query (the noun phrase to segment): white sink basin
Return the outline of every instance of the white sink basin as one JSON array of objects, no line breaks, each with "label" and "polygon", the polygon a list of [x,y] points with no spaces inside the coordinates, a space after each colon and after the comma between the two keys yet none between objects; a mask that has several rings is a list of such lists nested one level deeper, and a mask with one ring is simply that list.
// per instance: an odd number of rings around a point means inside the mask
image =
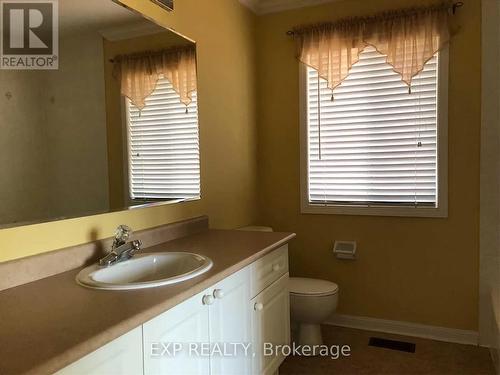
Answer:
[{"label": "white sink basin", "polygon": [[172,284],[184,281],[195,277],[207,271],[212,267],[213,263],[209,258],[198,254],[183,252],[167,252],[163,253],[155,253],[135,255],[132,259],[118,263],[109,267],[102,267],[96,264],[88,267],[80,271],[76,278],[77,283],[83,286],[95,289],[116,290],[122,290],[148,288]]}]

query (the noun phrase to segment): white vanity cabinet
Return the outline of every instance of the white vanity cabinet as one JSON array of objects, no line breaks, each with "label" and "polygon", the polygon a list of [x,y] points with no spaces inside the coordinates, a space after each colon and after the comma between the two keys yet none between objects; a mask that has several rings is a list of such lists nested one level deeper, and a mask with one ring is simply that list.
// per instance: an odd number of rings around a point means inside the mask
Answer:
[{"label": "white vanity cabinet", "polygon": [[237,352],[238,356],[233,356],[232,350],[241,346],[231,344],[238,343],[250,344],[251,340],[251,319],[248,305],[250,298],[250,271],[247,267],[210,288],[171,309],[143,325],[144,351],[144,375],[158,375],[211,374],[216,375],[251,374],[251,355],[245,356],[243,352]]},{"label": "white vanity cabinet", "polygon": [[208,306],[203,303],[206,292],[198,294],[151,320],[143,325],[144,374],[157,374],[161,375],[178,374],[209,374],[209,357],[197,356],[190,355],[190,345],[194,343],[201,345],[209,342],[209,323]]},{"label": "white vanity cabinet", "polygon": [[158,375],[235,375],[270,374],[275,373],[284,359],[283,355],[273,356],[263,356],[263,343],[288,344],[290,339],[288,278],[288,257],[287,244],[248,266],[156,317],[60,371],[58,374],[69,375],[77,374],[94,375]]},{"label": "white vanity cabinet", "polygon": [[213,304],[209,306],[210,341],[221,349],[226,351],[226,355],[212,355],[210,367],[212,375],[226,374],[231,375],[252,375],[252,346],[251,313],[248,307],[250,299],[250,266],[223,280],[215,285],[212,293],[215,299]]},{"label": "white vanity cabinet", "polygon": [[142,327],[138,327],[133,330],[125,334],[61,370],[57,372],[57,375],[131,375],[143,374]]},{"label": "white vanity cabinet", "polygon": [[289,297],[288,288],[288,274],[285,274],[279,279],[252,300],[252,326],[254,345],[259,351],[254,358],[253,368],[256,374],[261,374],[270,375],[275,373],[285,358],[281,351],[275,351],[276,346],[272,348],[272,353],[268,350],[267,355],[264,355],[264,344],[281,345],[286,345],[290,343]]},{"label": "white vanity cabinet", "polygon": [[[288,345],[290,341],[290,312],[288,283],[289,279],[288,268],[288,249],[286,245],[254,262],[251,266],[252,278],[252,298],[251,302],[253,346],[256,354],[253,361],[253,373],[268,375],[275,373],[285,358],[281,351],[275,351],[277,345]],[[264,345],[273,345],[272,350],[265,355]]]}]

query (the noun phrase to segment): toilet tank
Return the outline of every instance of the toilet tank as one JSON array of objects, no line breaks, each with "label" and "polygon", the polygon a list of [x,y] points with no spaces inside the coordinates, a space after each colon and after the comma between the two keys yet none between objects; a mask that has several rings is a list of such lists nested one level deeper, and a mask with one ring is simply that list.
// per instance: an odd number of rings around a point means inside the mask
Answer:
[{"label": "toilet tank", "polygon": [[239,228],[236,230],[247,231],[254,231],[269,232],[273,232],[273,230],[271,227],[263,226],[247,226]]}]

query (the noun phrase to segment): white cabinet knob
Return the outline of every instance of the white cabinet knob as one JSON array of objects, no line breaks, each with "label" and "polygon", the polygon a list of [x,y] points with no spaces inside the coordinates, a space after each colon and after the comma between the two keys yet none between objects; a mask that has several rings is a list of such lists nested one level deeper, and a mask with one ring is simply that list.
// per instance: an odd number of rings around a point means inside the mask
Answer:
[{"label": "white cabinet knob", "polygon": [[206,305],[210,305],[214,303],[214,297],[211,295],[204,295],[202,299],[203,304]]},{"label": "white cabinet knob", "polygon": [[217,299],[222,299],[224,297],[224,293],[222,289],[215,289],[213,293],[213,297]]},{"label": "white cabinet knob", "polygon": [[272,269],[275,273],[276,272],[279,271],[281,267],[280,266],[279,264],[273,264]]},{"label": "white cabinet knob", "polygon": [[255,311],[261,311],[263,308],[264,307],[262,303],[255,303],[254,308]]}]

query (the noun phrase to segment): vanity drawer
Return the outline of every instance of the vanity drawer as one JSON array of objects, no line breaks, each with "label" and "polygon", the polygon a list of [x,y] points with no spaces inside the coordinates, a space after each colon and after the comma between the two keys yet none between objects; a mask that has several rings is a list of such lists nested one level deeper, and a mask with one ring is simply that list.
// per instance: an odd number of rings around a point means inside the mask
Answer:
[{"label": "vanity drawer", "polygon": [[252,264],[251,269],[251,297],[254,297],[275,281],[288,272],[288,245],[284,245],[263,257]]}]

